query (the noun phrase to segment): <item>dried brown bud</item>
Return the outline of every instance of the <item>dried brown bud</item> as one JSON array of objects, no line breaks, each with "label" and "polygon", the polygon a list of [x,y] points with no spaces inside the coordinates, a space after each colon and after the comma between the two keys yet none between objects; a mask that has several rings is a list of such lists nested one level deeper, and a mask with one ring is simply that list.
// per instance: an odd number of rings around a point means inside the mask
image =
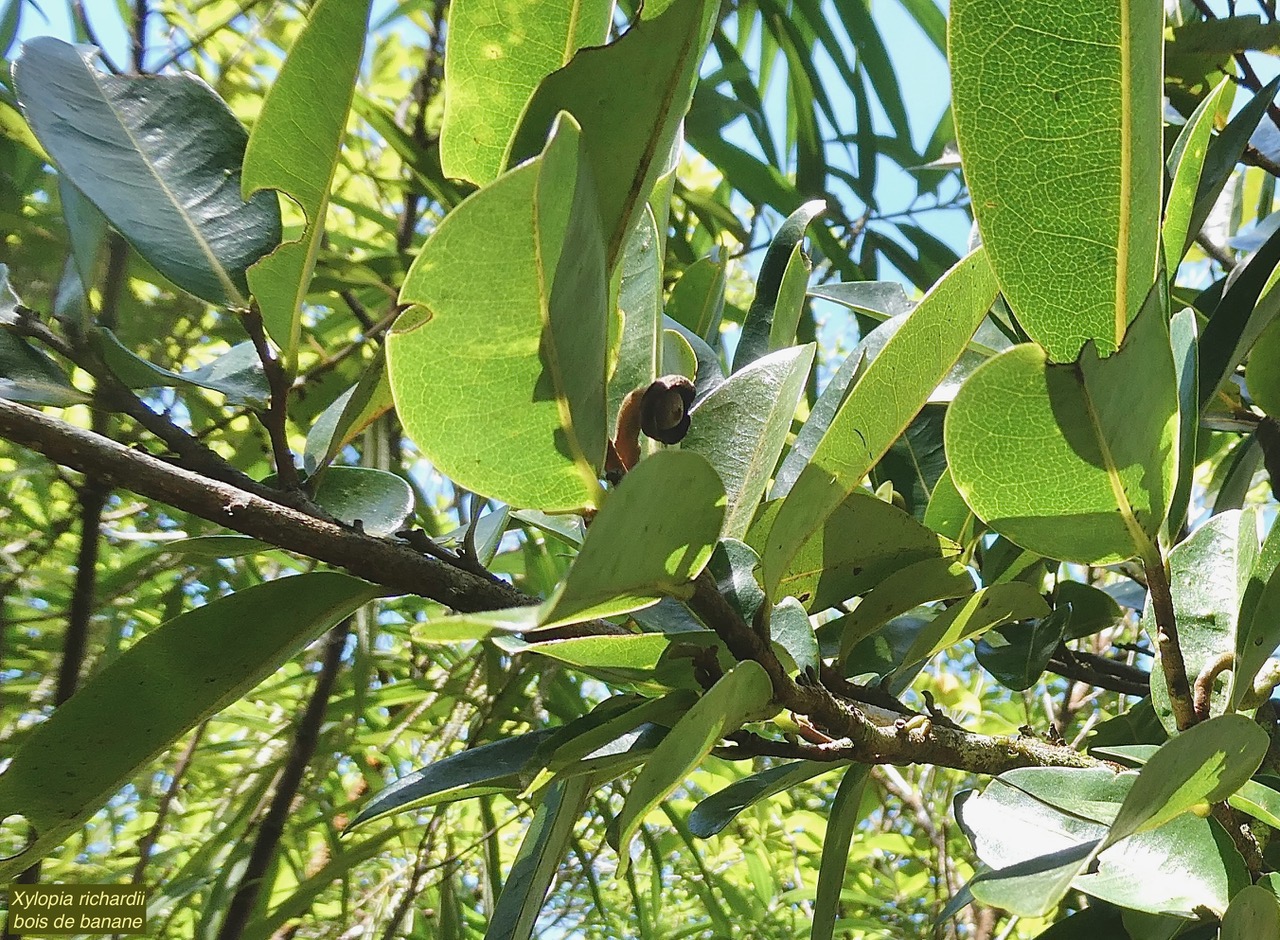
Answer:
[{"label": "dried brown bud", "polygon": [[690,411],[695,395],[695,388],[692,382],[682,375],[668,375],[660,378],[650,384],[644,393],[641,402],[641,429],[646,436],[666,444],[678,443],[684,438],[690,427]]}]

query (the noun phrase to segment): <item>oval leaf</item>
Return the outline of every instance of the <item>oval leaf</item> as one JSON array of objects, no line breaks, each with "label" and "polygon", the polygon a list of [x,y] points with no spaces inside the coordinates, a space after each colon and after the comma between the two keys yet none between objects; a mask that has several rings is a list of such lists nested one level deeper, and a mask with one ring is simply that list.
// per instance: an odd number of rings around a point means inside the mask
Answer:
[{"label": "oval leaf", "polygon": [[[400,294],[401,303],[418,305],[403,314],[387,342],[388,365],[395,402],[408,434],[442,472],[467,489],[521,508],[571,510],[598,507],[602,491],[597,479],[605,449],[606,282],[592,186],[581,154],[577,124],[565,117],[542,155],[471,196],[441,223],[414,262]],[[442,349],[451,351],[447,368],[436,359]]]},{"label": "oval leaf", "polygon": [[61,170],[143,257],[176,285],[213,305],[247,306],[246,269],[279,243],[281,230],[278,200],[273,193],[260,194],[246,204],[241,200],[240,169],[248,134],[208,85],[189,75],[132,77],[103,74],[89,64],[96,53],[47,37],[27,41],[14,68],[15,87],[31,127]]}]

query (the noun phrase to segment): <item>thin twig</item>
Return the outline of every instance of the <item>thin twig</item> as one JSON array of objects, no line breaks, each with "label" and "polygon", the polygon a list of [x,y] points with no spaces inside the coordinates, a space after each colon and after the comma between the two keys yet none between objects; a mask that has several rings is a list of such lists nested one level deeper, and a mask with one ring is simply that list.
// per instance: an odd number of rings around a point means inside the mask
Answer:
[{"label": "thin twig", "polygon": [[258,412],[261,422],[269,435],[279,482],[286,489],[296,489],[300,482],[293,454],[289,447],[287,437],[287,405],[291,384],[280,359],[275,353],[266,335],[261,314],[255,302],[241,318],[263,366],[270,390],[269,404],[265,412]]}]

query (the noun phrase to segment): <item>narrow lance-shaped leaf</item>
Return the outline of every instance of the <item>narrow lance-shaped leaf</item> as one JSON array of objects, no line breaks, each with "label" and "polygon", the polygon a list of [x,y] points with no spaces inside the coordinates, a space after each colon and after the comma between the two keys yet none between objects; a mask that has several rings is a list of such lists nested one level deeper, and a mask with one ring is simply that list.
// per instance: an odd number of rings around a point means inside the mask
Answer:
[{"label": "narrow lance-shaped leaf", "polygon": [[870,768],[856,764],[847,770],[841,780],[830,809],[830,819],[823,842],[810,940],[830,940],[834,935],[841,894],[845,879],[851,841],[859,819],[858,810],[865,788]]},{"label": "narrow lance-shaped leaf", "polygon": [[324,0],[316,4],[269,90],[245,151],[242,189],[247,198],[264,189],[276,189],[294,200],[305,216],[306,229],[300,240],[287,242],[248,271],[249,286],[261,312],[267,331],[284,352],[284,362],[293,371],[300,337],[301,311],[325,228],[325,215],[363,52],[371,0]]},{"label": "narrow lance-shaped leaf", "polygon": [[[565,115],[541,157],[505,175],[467,199],[441,223],[415,260],[401,291],[400,302],[415,305],[399,319],[387,343],[388,368],[396,404],[407,433],[440,470],[471,491],[526,509],[571,510],[598,507],[603,492],[598,481],[606,440],[605,396],[606,292],[603,257],[590,172],[583,158],[578,125]],[[451,350],[447,369],[435,360],[440,349]]]},{"label": "narrow lance-shaped leaf", "polygon": [[1104,356],[1117,349],[1156,277],[1161,189],[1162,7],[1158,0],[1085,0],[1067,5],[1047,0],[959,0],[951,6],[949,45],[956,130],[975,215],[1002,291],[1029,336],[1045,347],[1051,361],[1071,361],[1089,339]]},{"label": "narrow lance-shaped leaf", "polygon": [[767,249],[756,285],[756,293],[746,317],[735,353],[732,371],[737,372],[769,351],[775,311],[781,289],[793,255],[800,247],[809,223],[826,208],[823,200],[814,200],[804,204],[787,218],[777,232]]},{"label": "narrow lance-shaped leaf", "polygon": [[928,399],[931,392],[953,366],[996,296],[996,282],[981,248],[960,262],[928,293],[866,371],[840,407],[830,427],[784,501],[770,531],[762,556],[766,590],[772,594],[794,557],[860,483]]},{"label": "narrow lance-shaped leaf", "polygon": [[620,866],[625,867],[629,861],[628,846],[642,819],[695,769],[725,734],[737,729],[749,716],[767,706],[772,694],[772,686],[765,670],[755,661],[743,661],[718,680],[714,686],[693,705],[656,749],[634,782],[616,822]]},{"label": "narrow lance-shaped leaf", "polygon": [[59,168],[148,262],[179,287],[210,303],[240,307],[247,306],[246,269],[278,244],[281,230],[278,198],[267,192],[244,204],[240,194],[240,170],[247,139],[244,129],[208,85],[190,75],[130,77],[103,74],[91,66],[92,53],[45,36],[27,42],[14,68],[14,85],[32,128]]},{"label": "narrow lance-shaped leaf", "polygon": [[445,175],[484,185],[496,178],[508,164],[509,150],[524,109],[541,81],[549,74],[567,64],[578,49],[605,42],[613,8],[612,0],[578,0],[551,4],[527,0],[456,0],[450,5],[444,62],[445,100],[440,132],[440,158]]},{"label": "narrow lance-shaped leaf", "polygon": [[0,878],[20,872],[73,834],[125,783],[185,732],[247,693],[309,641],[379,593],[379,588],[342,574],[321,572],[271,581],[210,602],[160,626],[105,666],[24,740],[0,780],[0,804],[7,813],[21,814],[35,830],[35,842],[15,858],[0,862]]},{"label": "narrow lance-shaped leaf", "polygon": [[1225,78],[1199,105],[1179,134],[1168,161],[1171,180],[1162,229],[1165,269],[1172,280],[1189,244],[1199,233],[1189,231],[1213,127],[1224,97],[1235,88],[1230,79]]}]

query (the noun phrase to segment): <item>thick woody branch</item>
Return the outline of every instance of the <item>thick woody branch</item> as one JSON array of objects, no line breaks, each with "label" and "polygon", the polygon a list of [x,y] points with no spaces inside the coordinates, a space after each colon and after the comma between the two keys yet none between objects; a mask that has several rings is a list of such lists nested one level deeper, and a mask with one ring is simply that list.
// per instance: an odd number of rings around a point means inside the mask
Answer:
[{"label": "thick woody branch", "polygon": [[806,716],[834,741],[814,747],[810,756],[823,755],[820,759],[897,764],[930,763],[993,776],[1022,766],[1101,767],[1104,763],[1071,749],[1029,736],[990,737],[948,727],[924,717],[877,726],[856,704],[836,697],[826,686],[816,682],[800,684],[791,679],[765,639],[745,623],[717,590],[714,581],[705,571],[697,580],[688,606],[721,637],[733,654],[740,660],[753,659],[765,668],[772,682],[775,702],[797,714]]},{"label": "thick woody branch", "polygon": [[171,464],[25,406],[0,399],[0,436],[40,453],[49,459],[236,531],[341,568],[394,592],[418,594],[465,612],[513,607],[537,602],[508,585],[494,582],[414,552],[408,545],[374,537],[317,518],[252,493]]}]

